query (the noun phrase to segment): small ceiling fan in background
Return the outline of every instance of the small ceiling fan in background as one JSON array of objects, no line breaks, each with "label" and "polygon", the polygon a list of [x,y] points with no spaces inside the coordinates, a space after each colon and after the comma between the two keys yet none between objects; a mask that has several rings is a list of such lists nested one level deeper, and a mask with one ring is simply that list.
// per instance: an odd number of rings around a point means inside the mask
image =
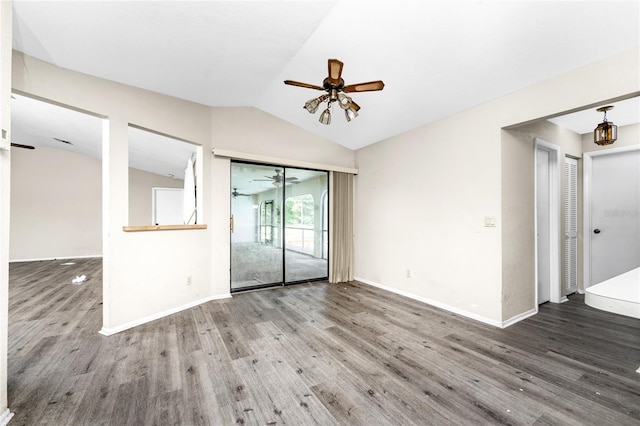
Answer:
[{"label": "small ceiling fan in background", "polygon": [[35,147],[31,145],[28,145],[11,142],[10,146],[11,145],[13,147],[27,149],[31,150],[35,149]]},{"label": "small ceiling fan in background", "polygon": [[305,103],[304,108],[312,114],[316,112],[320,104],[326,101],[327,107],[320,116],[319,121],[323,124],[328,125],[331,121],[331,113],[330,109],[333,102],[337,102],[345,112],[346,120],[349,122],[358,115],[360,108],[346,93],[374,91],[378,91],[384,89],[384,84],[381,80],[347,85],[341,77],[343,67],[344,63],[336,59],[328,59],[328,77],[324,79],[322,86],[299,82],[291,80],[285,80],[284,84],[300,87],[326,91],[327,93],[317,98],[311,99]]},{"label": "small ceiling fan in background", "polygon": [[[22,144],[13,142],[11,144],[12,147],[27,149],[33,150],[35,147],[31,145]],[[64,144],[73,146],[75,144],[74,143],[55,137],[53,137],[53,139],[59,142]]]},{"label": "small ceiling fan in background", "polygon": [[240,193],[238,192],[237,188],[233,188],[233,190],[231,194],[233,198],[235,198],[239,196],[250,196],[250,194],[246,194]]},{"label": "small ceiling fan in background", "polygon": [[[281,186],[283,182],[283,177],[280,173],[282,172],[278,169],[275,169],[276,174],[274,176],[268,177],[270,176],[266,176],[264,177],[268,179],[255,179],[252,181],[272,181],[272,184],[277,187]],[[284,179],[285,183],[290,183],[295,184],[299,183],[298,178],[296,177],[286,177],[288,178]]]}]

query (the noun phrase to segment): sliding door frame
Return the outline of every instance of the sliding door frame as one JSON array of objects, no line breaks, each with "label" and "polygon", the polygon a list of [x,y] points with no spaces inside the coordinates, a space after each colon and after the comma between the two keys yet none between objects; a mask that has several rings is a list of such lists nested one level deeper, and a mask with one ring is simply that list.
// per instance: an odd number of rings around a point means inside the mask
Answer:
[{"label": "sliding door frame", "polygon": [[[328,280],[331,263],[331,256],[327,255],[327,262],[325,274],[323,277],[312,278],[292,281],[287,281],[286,252],[287,248],[286,237],[286,216],[285,202],[287,197],[286,184],[283,184],[279,204],[281,207],[280,219],[282,224],[281,229],[282,271],[282,282],[261,284],[234,289],[231,287],[234,274],[230,274],[230,291],[232,293],[267,288],[292,285],[317,281],[324,281]],[[283,164],[266,163],[232,158],[231,163],[230,173],[232,173],[233,164],[240,164],[252,166],[257,166],[274,167],[282,170],[282,176],[283,182],[286,182],[287,174],[288,169],[304,170],[309,171],[326,173],[326,188],[327,200],[327,207],[330,211],[331,206],[330,181],[331,171],[307,167],[294,166]],[[317,202],[320,207],[321,220],[320,231],[321,238],[324,239],[324,235],[322,223],[324,222],[322,207],[323,201],[322,194]],[[231,184],[229,190],[229,197],[232,197],[233,176],[230,176]],[[330,215],[328,215],[326,224],[328,230],[330,225]],[[230,253],[230,265],[233,265],[232,247]],[[230,218],[233,213],[233,207],[231,204]],[[330,235],[327,235],[328,242],[330,245]],[[323,259],[321,246],[321,254],[319,259]],[[316,230],[314,224],[314,234]],[[322,247],[325,242],[321,242]],[[314,205],[316,204],[316,200],[314,200]]]}]

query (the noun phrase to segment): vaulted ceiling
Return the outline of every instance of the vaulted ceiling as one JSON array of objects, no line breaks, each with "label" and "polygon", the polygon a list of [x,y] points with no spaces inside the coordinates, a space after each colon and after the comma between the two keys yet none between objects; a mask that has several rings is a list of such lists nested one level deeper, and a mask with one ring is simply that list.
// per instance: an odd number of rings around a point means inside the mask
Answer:
[{"label": "vaulted ceiling", "polygon": [[[85,1],[14,1],[14,49],[62,67],[211,106],[253,106],[351,149],[357,149],[506,94],[638,46],[640,41],[640,2],[636,1],[337,1]],[[320,85],[327,74],[327,59],[336,57],[344,62],[343,78],[347,84],[382,79],[386,85],[383,91],[352,94],[361,108],[359,117],[348,124],[342,115],[335,114],[329,127],[318,122],[319,112],[312,116],[302,108],[306,101],[321,94],[314,90],[283,85],[285,78]]]}]

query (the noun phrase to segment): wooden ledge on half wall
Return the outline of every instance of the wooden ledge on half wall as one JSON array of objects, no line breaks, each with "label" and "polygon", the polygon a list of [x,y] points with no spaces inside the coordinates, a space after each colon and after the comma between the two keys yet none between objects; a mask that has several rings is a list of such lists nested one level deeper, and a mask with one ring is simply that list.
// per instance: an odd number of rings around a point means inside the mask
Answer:
[{"label": "wooden ledge on half wall", "polygon": [[123,226],[123,231],[128,232],[156,231],[169,230],[188,230],[203,229],[207,229],[207,224],[196,224],[194,225],[152,225],[130,226]]}]

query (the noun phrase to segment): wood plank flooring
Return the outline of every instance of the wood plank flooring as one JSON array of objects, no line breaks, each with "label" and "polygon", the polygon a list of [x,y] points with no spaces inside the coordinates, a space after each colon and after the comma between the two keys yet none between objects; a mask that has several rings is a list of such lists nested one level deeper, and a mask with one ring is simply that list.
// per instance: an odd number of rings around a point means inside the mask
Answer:
[{"label": "wood plank flooring", "polygon": [[[61,261],[10,264],[9,313],[9,407],[15,414],[10,425],[399,425],[500,424],[529,425],[640,425],[640,321],[592,309],[577,294],[563,305],[545,304],[540,313],[503,331],[360,283],[333,285],[318,283],[234,295],[232,299],[211,302],[109,337],[98,335],[102,323],[100,259],[77,259],[75,265],[61,266]],[[83,273],[89,278],[83,285],[71,285],[72,278]]]}]

